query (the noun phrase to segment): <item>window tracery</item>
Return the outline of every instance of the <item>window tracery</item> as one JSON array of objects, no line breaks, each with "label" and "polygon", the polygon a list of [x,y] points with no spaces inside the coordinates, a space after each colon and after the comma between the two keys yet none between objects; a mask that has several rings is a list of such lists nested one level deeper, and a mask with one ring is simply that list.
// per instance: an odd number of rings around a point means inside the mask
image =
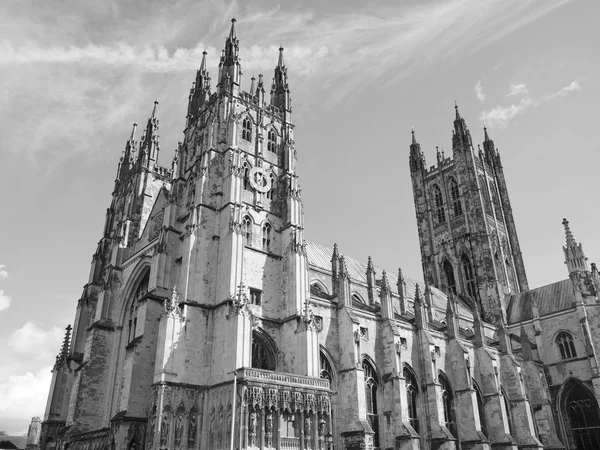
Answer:
[{"label": "window tracery", "polygon": [[461,205],[460,194],[458,184],[454,178],[450,178],[450,191],[453,208],[454,215],[455,217],[459,216],[463,214],[462,203]]},{"label": "window tracery", "polygon": [[573,337],[570,333],[563,331],[557,335],[556,340],[562,359],[569,359],[577,357],[577,356],[574,344]]},{"label": "window tracery", "polygon": [[374,446],[379,448],[379,434],[378,419],[377,396],[377,391],[379,383],[375,369],[365,358],[362,363],[362,367],[364,372],[366,405],[367,413],[367,418],[374,432]]},{"label": "window tracery", "polygon": [[263,225],[262,230],[262,248],[263,250],[268,252],[271,250],[272,226],[267,222]]},{"label": "window tracery", "polygon": [[470,260],[466,254],[463,254],[462,259],[463,270],[465,278],[466,286],[468,295],[474,300],[476,299],[477,291],[476,282],[473,267]]},{"label": "window tracery", "polygon": [[245,117],[242,122],[242,139],[243,139],[250,142],[252,141],[252,122],[250,118],[246,117]]},{"label": "window tracery", "polygon": [[413,429],[418,433],[420,432],[417,404],[418,398],[418,387],[415,376],[413,374],[406,366],[403,370],[403,374],[405,379],[407,398],[408,414],[409,421]]},{"label": "window tracery", "polygon": [[446,219],[443,203],[443,199],[441,191],[438,185],[434,185],[433,190],[435,207],[436,209],[436,215],[438,223],[439,224],[445,223]]}]

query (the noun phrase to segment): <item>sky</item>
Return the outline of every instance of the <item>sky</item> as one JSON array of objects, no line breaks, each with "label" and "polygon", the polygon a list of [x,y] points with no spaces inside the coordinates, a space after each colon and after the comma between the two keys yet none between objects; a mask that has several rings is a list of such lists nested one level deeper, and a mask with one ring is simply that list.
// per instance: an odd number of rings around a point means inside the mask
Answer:
[{"label": "sky", "polygon": [[450,153],[455,100],[475,142],[482,143],[484,122],[500,151],[530,286],[535,288],[567,277],[563,254],[564,232],[561,222],[565,216],[591,262],[600,259],[598,185],[600,142],[596,135],[600,109],[600,61],[598,55],[600,3],[589,0],[414,0],[277,2],[273,1],[189,0],[5,0],[0,3],[0,183],[3,192],[0,237],[0,429],[12,434],[25,433],[32,415],[43,416],[52,367],[67,325],[73,322],[76,304],[88,276],[91,258],[101,234],[119,158],[134,122],[145,124],[156,98],[159,102],[161,164],[168,167],[185,125],[187,96],[205,48],[214,87],[218,60],[232,17],[236,17],[245,91],[252,75],[263,73],[268,81],[277,61],[278,47],[283,45],[290,83],[307,238],[329,246],[337,242],[341,252],[366,260],[371,255],[375,264],[420,279],[422,274],[408,159],[412,126],[430,165],[434,163],[436,145]]}]

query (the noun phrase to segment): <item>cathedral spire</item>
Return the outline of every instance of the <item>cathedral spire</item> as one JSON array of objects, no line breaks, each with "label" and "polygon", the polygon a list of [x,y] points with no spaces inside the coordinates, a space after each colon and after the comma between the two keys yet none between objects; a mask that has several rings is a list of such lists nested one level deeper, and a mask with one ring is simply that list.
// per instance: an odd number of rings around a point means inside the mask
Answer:
[{"label": "cathedral spire", "polygon": [[193,84],[192,88],[188,114],[194,115],[198,110],[207,100],[210,93],[210,78],[207,69],[207,61],[206,63],[207,52],[203,50],[201,63],[199,69],[197,70],[195,82]]},{"label": "cathedral spire", "polygon": [[577,243],[570,229],[569,223],[565,217],[562,222],[565,229],[566,241],[566,246],[563,247],[563,251],[565,256],[565,263],[570,274],[575,271],[580,271],[587,270],[587,258],[584,253],[581,243]]},{"label": "cathedral spire", "polygon": [[160,149],[159,146],[159,137],[158,133],[159,127],[159,122],[157,116],[157,110],[159,102],[155,100],[151,116],[148,120],[144,135],[140,142],[140,149],[138,159],[139,164],[146,167],[150,167],[151,163],[157,163]]},{"label": "cathedral spire", "polygon": [[453,146],[453,150],[463,149],[466,150],[471,148],[472,146],[471,136],[465,121],[461,116],[459,112],[457,102],[455,102],[455,118],[454,123]]},{"label": "cathedral spire", "polygon": [[284,63],[283,53],[284,49],[280,46],[277,66],[275,68],[271,92],[271,105],[276,107],[283,111],[291,111],[291,103],[289,85],[288,87],[287,69]]},{"label": "cathedral spire", "polygon": [[230,31],[225,43],[225,47],[223,50],[219,66],[219,85],[218,83],[219,93],[222,90],[236,94],[239,89],[242,74],[240,62],[238,54],[239,50],[239,41],[236,35],[236,31],[235,27],[236,19],[232,17]]},{"label": "cathedral spire", "polygon": [[411,133],[412,137],[412,142],[410,146],[410,151],[409,160],[411,172],[416,172],[420,170],[424,170],[426,166],[425,158],[424,158],[420,145],[417,141],[415,135],[414,126]]}]

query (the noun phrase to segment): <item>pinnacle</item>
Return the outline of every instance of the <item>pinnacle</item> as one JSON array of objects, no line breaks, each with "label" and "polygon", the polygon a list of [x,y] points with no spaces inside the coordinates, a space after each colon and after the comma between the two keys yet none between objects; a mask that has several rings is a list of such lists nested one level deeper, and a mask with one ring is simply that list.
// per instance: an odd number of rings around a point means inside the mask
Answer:
[{"label": "pinnacle", "polygon": [[236,38],[236,34],[235,27],[236,20],[237,19],[233,18],[231,20],[231,27],[229,35],[229,39],[233,40],[234,39]]},{"label": "pinnacle", "polygon": [[151,119],[155,119],[157,114],[157,107],[159,103],[158,100],[155,100],[154,103],[153,111],[152,112]]},{"label": "pinnacle", "polygon": [[207,53],[205,49],[202,54],[203,55],[202,58],[200,68],[200,72],[202,73],[206,72],[206,57]]},{"label": "pinnacle", "polygon": [[279,48],[278,66],[278,67],[282,68],[285,66],[283,54],[284,48],[282,47]]},{"label": "pinnacle", "polygon": [[417,142],[415,136],[415,132],[414,127],[413,125],[411,133],[412,135],[412,145],[417,144]]},{"label": "pinnacle", "polygon": [[132,129],[131,135],[130,137],[130,141],[133,141],[134,139],[137,126],[137,123],[134,122]]},{"label": "pinnacle", "polygon": [[485,142],[490,141],[490,139],[487,131],[487,127],[484,121],[484,140]]},{"label": "pinnacle", "polygon": [[564,217],[562,223],[565,229],[567,247],[572,247],[576,246],[576,243],[573,235],[570,229],[568,220]]},{"label": "pinnacle", "polygon": [[460,120],[461,118],[458,108],[457,101],[455,101],[455,108],[456,120]]}]

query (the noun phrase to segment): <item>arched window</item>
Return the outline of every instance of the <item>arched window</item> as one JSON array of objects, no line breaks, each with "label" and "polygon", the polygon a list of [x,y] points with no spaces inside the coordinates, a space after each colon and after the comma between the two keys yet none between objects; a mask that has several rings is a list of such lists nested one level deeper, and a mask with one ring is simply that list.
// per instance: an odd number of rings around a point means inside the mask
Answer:
[{"label": "arched window", "polygon": [[438,185],[434,185],[433,189],[437,220],[439,224],[445,223],[446,219],[445,214],[443,203],[443,199],[441,191]]},{"label": "arched window", "polygon": [[560,351],[561,357],[563,359],[569,359],[574,358],[577,356],[573,340],[573,336],[569,333],[563,331],[558,334],[556,338],[556,343]]},{"label": "arched window", "polygon": [[441,388],[442,404],[443,408],[444,420],[446,426],[455,438],[458,438],[456,426],[456,420],[454,406],[454,402],[453,393],[449,382],[447,378],[444,374],[440,373],[438,378]]},{"label": "arched window", "polygon": [[330,384],[333,380],[333,370],[328,358],[325,353],[321,349],[320,356],[320,372],[319,374],[320,378],[326,379],[330,381]]},{"label": "arched window", "polygon": [[454,273],[454,271],[451,264],[448,260],[445,260],[443,266],[443,270],[446,277],[447,287],[448,287],[448,291],[454,294],[458,293],[457,292],[456,287],[456,283]]},{"label": "arched window", "polygon": [[367,418],[374,432],[374,447],[379,447],[379,434],[378,421],[377,400],[378,378],[374,368],[366,359],[362,361],[362,366],[364,373],[365,393],[367,414]]},{"label": "arched window", "polygon": [[565,389],[563,407],[563,416],[566,415],[571,436],[578,450],[593,450],[600,448],[600,412],[597,401],[591,393],[582,383],[571,381],[569,386]]},{"label": "arched window", "polygon": [[365,304],[365,302],[361,296],[357,293],[353,293],[351,296],[353,301],[355,301],[359,303]]},{"label": "arched window", "polygon": [[268,131],[267,136],[267,150],[274,153],[276,152],[276,148],[277,136],[275,131],[271,129],[271,130]]},{"label": "arched window", "polygon": [[250,217],[248,216],[244,216],[242,223],[243,227],[242,231],[243,235],[243,241],[244,245],[252,246],[252,221]]},{"label": "arched window", "polygon": [[462,204],[461,204],[458,184],[454,178],[450,178],[450,192],[452,201],[454,216],[459,216],[463,214]]},{"label": "arched window", "polygon": [[512,422],[512,418],[511,411],[509,405],[508,398],[506,392],[502,389],[501,391],[502,395],[508,423],[509,432],[512,436],[513,431]]},{"label": "arched window", "polygon": [[266,195],[267,199],[272,200],[273,200],[276,187],[276,185],[275,176],[271,173],[269,176],[270,185],[270,189],[267,191]]},{"label": "arched window", "polygon": [[473,383],[475,390],[478,409],[480,420],[481,430],[484,436],[488,437],[488,433],[486,423],[484,404],[483,400],[483,396],[479,387],[473,378]]},{"label": "arched window", "polygon": [[484,206],[484,210],[487,214],[492,215],[492,212],[490,202],[490,198],[488,188],[484,174],[479,176],[480,182],[480,187],[483,199]]},{"label": "arched window", "polygon": [[270,224],[266,221],[263,225],[262,230],[262,249],[265,251],[269,252],[271,247],[272,228]]},{"label": "arched window", "polygon": [[251,364],[253,368],[268,370],[275,370],[275,357],[274,352],[267,342],[264,336],[254,330],[252,333],[252,359]]},{"label": "arched window", "polygon": [[463,254],[461,261],[462,261],[463,271],[465,279],[467,291],[468,295],[474,300],[476,300],[477,290],[475,277],[473,268],[469,259],[467,255]]},{"label": "arched window", "polygon": [[250,142],[252,139],[252,122],[250,118],[247,117],[243,119],[242,126],[242,139],[246,140]]},{"label": "arched window", "polygon": [[503,222],[503,218],[502,213],[500,202],[497,189],[495,183],[491,182],[490,182],[489,186],[491,193],[492,197],[492,201],[497,221]]},{"label": "arched window", "polygon": [[418,387],[415,376],[411,370],[405,367],[403,373],[405,380],[407,397],[408,415],[409,420],[410,424],[414,430],[418,433],[420,432],[418,415],[417,404],[418,391]]},{"label": "arched window", "polygon": [[244,164],[243,169],[243,189],[248,191],[251,190],[249,174],[250,168],[248,164]]},{"label": "arched window", "polygon": [[146,271],[137,286],[130,304],[128,323],[128,336],[127,343],[130,343],[136,336],[137,320],[139,301],[148,291],[149,281],[149,270]]}]

